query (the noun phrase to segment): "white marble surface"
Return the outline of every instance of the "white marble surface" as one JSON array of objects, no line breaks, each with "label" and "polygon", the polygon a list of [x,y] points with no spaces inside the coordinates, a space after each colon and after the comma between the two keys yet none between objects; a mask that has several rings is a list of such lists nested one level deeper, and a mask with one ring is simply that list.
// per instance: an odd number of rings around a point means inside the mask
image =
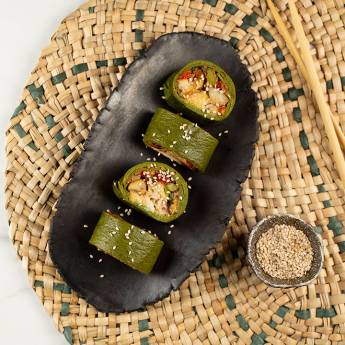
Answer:
[{"label": "white marble surface", "polygon": [[[62,19],[81,4],[84,0],[33,0],[29,1],[17,0],[6,1],[0,0],[2,7],[0,14],[0,31],[1,43],[0,66],[0,134],[1,145],[0,156],[1,174],[0,182],[2,192],[4,189],[4,172],[6,164],[4,145],[4,135],[8,120],[19,101],[20,94],[26,80],[38,59],[41,49],[47,45],[52,34]],[[23,269],[8,238],[8,227],[6,215],[4,208],[4,193],[0,192],[0,220],[2,225],[0,231],[0,344],[55,345],[67,344],[63,336],[56,331],[51,318],[47,315],[35,294],[29,285]]]}]

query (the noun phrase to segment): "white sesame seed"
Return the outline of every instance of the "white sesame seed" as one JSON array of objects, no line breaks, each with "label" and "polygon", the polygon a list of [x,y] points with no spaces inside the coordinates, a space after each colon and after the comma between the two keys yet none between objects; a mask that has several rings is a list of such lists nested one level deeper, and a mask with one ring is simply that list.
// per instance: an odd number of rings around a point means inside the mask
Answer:
[{"label": "white sesame seed", "polygon": [[187,154],[188,152],[188,150],[183,151]]},{"label": "white sesame seed", "polygon": [[178,198],[181,200],[183,200],[183,197],[181,196]]},{"label": "white sesame seed", "polygon": [[93,259],[93,255],[91,254],[88,256],[92,259]]},{"label": "white sesame seed", "polygon": [[168,232],[168,234],[169,236],[172,232],[170,229]]},{"label": "white sesame seed", "polygon": [[103,278],[104,278],[104,274],[102,274],[98,277]]},{"label": "white sesame seed", "polygon": [[176,167],[176,165],[177,164],[173,163],[173,166]]},{"label": "white sesame seed", "polygon": [[172,133],[171,132],[168,128],[168,134]]},{"label": "white sesame seed", "polygon": [[173,145],[169,145],[170,148],[173,148]]},{"label": "white sesame seed", "polygon": [[193,188],[189,185],[188,184],[188,189],[192,189]]},{"label": "white sesame seed", "polygon": [[102,258],[97,261],[100,263],[104,260]]},{"label": "white sesame seed", "polygon": [[158,89],[163,90],[164,90],[164,87],[161,87]]},{"label": "white sesame seed", "polygon": [[218,135],[219,137],[223,135],[222,134],[221,131]]},{"label": "white sesame seed", "polygon": [[114,251],[116,249],[116,245],[115,244],[112,248]]},{"label": "white sesame seed", "polygon": [[119,206],[118,205],[117,210],[120,210],[121,208],[121,206]]},{"label": "white sesame seed", "polygon": [[212,116],[211,120],[213,121],[214,119]]},{"label": "white sesame seed", "polygon": [[166,99],[166,97],[164,96],[160,97],[163,99]]},{"label": "white sesame seed", "polygon": [[177,142],[178,141],[173,141],[174,146]]},{"label": "white sesame seed", "polygon": [[132,251],[130,251],[129,250],[128,255],[131,255]]},{"label": "white sesame seed", "polygon": [[190,177],[189,176],[188,181],[192,181],[192,177]]},{"label": "white sesame seed", "polygon": [[151,158],[148,158],[145,160],[150,161],[151,161]]},{"label": "white sesame seed", "polygon": [[[131,225],[131,229],[134,229],[134,225]],[[130,233],[130,230],[129,231]]]},{"label": "white sesame seed", "polygon": [[157,158],[153,157],[153,161],[156,161],[156,159]]},{"label": "white sesame seed", "polygon": [[145,231],[143,230],[141,230],[141,234],[145,234]]},{"label": "white sesame seed", "polygon": [[152,136],[155,137],[156,135],[156,133],[153,133]]},{"label": "white sesame seed", "polygon": [[170,228],[174,228],[174,226],[176,225],[172,224],[171,223]]},{"label": "white sesame seed", "polygon": [[228,134],[229,132],[230,131],[226,130],[225,129],[224,134]]},{"label": "white sesame seed", "polygon": [[131,261],[134,262],[134,258],[131,258]]},{"label": "white sesame seed", "polygon": [[160,156],[161,154],[162,153],[158,152],[157,156]]},{"label": "white sesame seed", "polygon": [[129,243],[129,246],[133,245],[132,244],[131,240]]},{"label": "white sesame seed", "polygon": [[142,151],[140,154],[141,158],[143,155]]},{"label": "white sesame seed", "polygon": [[144,133],[142,133],[141,136],[144,137]]},{"label": "white sesame seed", "polygon": [[86,224],[83,225],[84,228],[88,228],[88,225]]},{"label": "white sesame seed", "polygon": [[122,213],[120,213],[120,216],[123,217],[125,215]]}]

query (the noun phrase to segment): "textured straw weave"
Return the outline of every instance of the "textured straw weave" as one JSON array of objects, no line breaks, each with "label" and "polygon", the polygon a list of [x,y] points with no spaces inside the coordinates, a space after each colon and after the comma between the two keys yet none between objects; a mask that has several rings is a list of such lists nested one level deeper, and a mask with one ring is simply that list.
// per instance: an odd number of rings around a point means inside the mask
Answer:
[{"label": "textured straw weave", "polygon": [[[45,49],[22,94],[22,100],[10,120],[7,136],[6,206],[10,223],[9,234],[32,284],[46,310],[69,342],[76,344],[213,344],[345,344],[345,203],[320,117],[313,105],[309,91],[273,22],[263,0],[215,0],[125,1],[91,0],[64,20]],[[221,243],[210,253],[197,272],[167,298],[144,311],[117,315],[97,312],[66,285],[59,276],[49,257],[47,242],[51,218],[54,212],[54,206],[63,186],[68,180],[73,163],[83,149],[83,143],[106,98],[117,84],[128,64],[157,37],[173,31],[194,31],[211,35],[230,41],[251,71],[260,102],[260,136],[249,178],[244,184],[240,202]],[[254,224],[264,216],[279,212],[288,212],[299,216],[315,225],[323,238],[325,249],[325,263],[319,278],[309,286],[286,290],[270,288],[258,280],[247,266],[243,241]],[[301,0],[298,4],[315,58],[319,76],[333,112],[339,117],[341,126],[345,131],[345,13],[343,0]],[[288,14],[285,0],[277,3],[285,19]]]}]

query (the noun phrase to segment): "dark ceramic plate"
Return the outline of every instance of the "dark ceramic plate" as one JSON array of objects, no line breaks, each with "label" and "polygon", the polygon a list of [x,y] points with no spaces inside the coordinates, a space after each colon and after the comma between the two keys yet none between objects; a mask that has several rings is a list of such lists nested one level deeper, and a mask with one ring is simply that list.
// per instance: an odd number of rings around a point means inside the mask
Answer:
[{"label": "dark ceramic plate", "polygon": [[[63,189],[52,224],[49,241],[51,257],[67,283],[98,310],[106,312],[134,311],[161,299],[175,289],[197,268],[211,248],[219,241],[240,197],[241,183],[246,179],[251,162],[258,133],[257,117],[258,113],[256,93],[251,89],[251,79],[249,73],[232,47],[225,41],[195,33],[181,33],[162,36],[129,67],[118,88],[114,91],[93,127],[85,149],[74,167],[71,181]],[[178,165],[177,170],[186,178],[192,176],[190,196],[187,212],[174,222],[172,234],[168,236],[169,224],[162,224],[134,211],[126,220],[136,225],[154,231],[166,244],[153,272],[149,275],[138,273],[97,250],[87,242],[102,211],[108,209],[116,212],[118,206],[124,207],[112,193],[112,180],[121,176],[129,167],[155,155],[153,151],[145,149],[141,135],[145,130],[155,109],[160,106],[167,107],[161,97],[160,86],[170,74],[194,59],[206,59],[219,64],[233,79],[237,92],[236,104],[231,116],[224,122],[202,126],[218,138],[218,133],[228,129],[230,134],[220,136],[220,143],[205,174],[195,173]],[[170,164],[168,160],[160,156],[158,160]]]}]

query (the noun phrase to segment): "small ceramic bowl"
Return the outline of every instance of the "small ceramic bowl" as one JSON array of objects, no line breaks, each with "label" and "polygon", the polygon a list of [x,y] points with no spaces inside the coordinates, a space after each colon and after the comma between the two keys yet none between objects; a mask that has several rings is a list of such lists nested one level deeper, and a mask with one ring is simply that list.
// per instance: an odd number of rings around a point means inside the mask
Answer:
[{"label": "small ceramic bowl", "polygon": [[[253,228],[249,236],[247,252],[248,254],[248,260],[255,273],[262,281],[271,286],[276,287],[285,288],[302,286],[308,284],[318,276],[323,264],[323,247],[322,242],[318,234],[314,231],[313,227],[302,220],[291,215],[274,215],[263,219]],[[281,224],[291,225],[304,232],[310,241],[313,251],[313,259],[311,268],[303,277],[292,279],[281,279],[272,277],[262,270],[256,256],[256,244],[261,235],[276,225],[280,225]]]}]

